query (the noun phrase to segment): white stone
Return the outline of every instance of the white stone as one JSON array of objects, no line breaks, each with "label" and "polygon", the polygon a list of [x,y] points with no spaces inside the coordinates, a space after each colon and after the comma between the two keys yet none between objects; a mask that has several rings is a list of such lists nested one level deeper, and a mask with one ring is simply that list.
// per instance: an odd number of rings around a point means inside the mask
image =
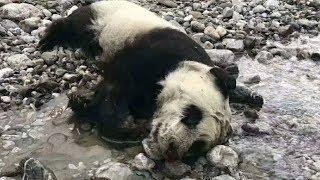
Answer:
[{"label": "white stone", "polygon": [[126,180],[130,178],[133,174],[132,170],[130,169],[128,165],[116,162],[110,162],[108,163],[103,165],[96,170],[95,174],[95,178],[107,179],[116,180]]},{"label": "white stone", "polygon": [[2,144],[3,149],[8,150],[13,149],[15,145],[15,142],[13,141],[8,140],[4,140],[3,139]]},{"label": "white stone", "polygon": [[2,102],[6,103],[10,103],[11,101],[11,100],[10,96],[1,96],[0,98]]},{"label": "white stone", "polygon": [[235,180],[235,178],[234,178],[229,175],[222,175],[209,179],[212,180]]},{"label": "white stone", "polygon": [[2,78],[6,78],[12,76],[14,72],[13,69],[12,69],[8,67],[1,69],[0,70],[0,80]]},{"label": "white stone", "polygon": [[9,56],[6,60],[8,64],[10,67],[18,70],[26,68],[27,66],[31,61],[25,54],[16,54]]},{"label": "white stone", "polygon": [[133,161],[132,166],[133,166],[138,169],[141,170],[150,170],[155,167],[155,162],[147,157],[142,153],[138,153],[140,154],[136,155]]},{"label": "white stone", "polygon": [[280,7],[279,6],[279,1],[277,0],[267,0],[264,4],[265,7],[269,9],[272,9]]},{"label": "white stone", "polygon": [[225,167],[232,168],[233,168],[237,166],[239,162],[239,158],[237,153],[234,150],[227,146],[221,145],[219,145],[215,147],[207,154],[208,161],[214,165],[221,168],[227,168]]},{"label": "white stone", "polygon": [[18,20],[18,21],[31,17],[38,17],[42,15],[42,11],[36,7],[30,4],[24,3],[10,3],[5,5],[0,8],[0,17],[7,19],[14,20]]}]

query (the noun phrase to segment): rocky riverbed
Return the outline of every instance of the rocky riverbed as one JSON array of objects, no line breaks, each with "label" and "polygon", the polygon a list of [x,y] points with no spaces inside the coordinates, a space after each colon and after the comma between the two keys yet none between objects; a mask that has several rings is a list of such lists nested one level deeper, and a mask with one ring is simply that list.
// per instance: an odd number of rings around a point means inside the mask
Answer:
[{"label": "rocky riverbed", "polygon": [[232,123],[234,134],[227,146],[219,146],[210,151],[206,157],[201,157],[191,163],[181,163],[155,162],[144,155],[141,147],[137,146],[120,149],[107,144],[104,140],[98,137],[95,128],[88,124],[79,124],[72,116],[72,112],[67,106],[67,95],[80,87],[94,89],[99,79],[98,63],[84,57],[80,50],[73,51],[60,48],[54,51],[42,53],[37,50],[36,46],[45,29],[51,22],[68,14],[81,5],[92,3],[95,0],[0,0],[0,160],[0,179],[34,179],[42,177],[49,179],[204,179],[222,180],[227,179],[320,179],[320,34],[320,0],[216,0],[202,1],[140,0],[135,2],[149,9],[182,29],[206,49],[212,60],[234,62],[239,66],[238,86],[243,94],[255,91],[247,96],[263,95],[264,103],[263,108],[243,104],[247,99],[238,99],[242,104],[232,103],[233,118]]}]

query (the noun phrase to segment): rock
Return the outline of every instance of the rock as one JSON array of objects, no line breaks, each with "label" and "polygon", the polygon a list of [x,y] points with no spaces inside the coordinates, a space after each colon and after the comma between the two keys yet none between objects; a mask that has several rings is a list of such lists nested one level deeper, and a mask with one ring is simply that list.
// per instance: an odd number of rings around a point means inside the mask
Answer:
[{"label": "rock", "polygon": [[212,61],[217,62],[226,63],[230,63],[234,61],[235,56],[233,52],[229,50],[219,49],[209,49],[211,50],[206,50],[207,54],[208,54]]},{"label": "rock", "polygon": [[191,25],[191,29],[195,32],[203,32],[205,28],[205,25],[197,21],[192,21],[190,25]]},{"label": "rock", "polygon": [[42,9],[43,14],[47,17],[48,17],[48,18],[52,16],[52,14],[49,10],[45,9]]},{"label": "rock", "polygon": [[197,19],[201,19],[203,16],[201,12],[197,11],[191,11],[191,13],[190,13],[193,17],[193,18]]},{"label": "rock", "polygon": [[31,60],[24,54],[16,54],[9,56],[6,60],[9,66],[12,68],[17,70],[26,68],[31,62]]},{"label": "rock", "polygon": [[214,46],[211,42],[207,41],[203,44],[203,47],[206,49],[213,49]]},{"label": "rock", "polygon": [[266,11],[266,8],[263,6],[261,5],[260,5],[256,6],[256,7],[252,9],[254,13],[262,13]]},{"label": "rock", "polygon": [[65,73],[62,78],[67,81],[70,82],[75,82],[81,78],[78,74],[73,74]]},{"label": "rock", "polygon": [[6,4],[12,3],[12,0],[0,0],[0,7]]},{"label": "rock", "polygon": [[[313,61],[319,62],[320,61],[320,53],[319,52],[313,52],[313,53],[311,53],[310,57]],[[2,76],[0,75],[0,77]],[[0,73],[1,74],[1,73]]]},{"label": "rock", "polygon": [[58,56],[56,52],[57,51],[47,51],[49,52],[44,52],[41,54],[41,58],[45,61],[46,64],[50,66],[54,64],[56,64],[54,63],[58,60]]},{"label": "rock", "polygon": [[135,157],[133,161],[132,166],[138,169],[139,170],[150,170],[155,167],[155,162],[147,157],[142,153],[140,153],[136,156]]},{"label": "rock", "polygon": [[210,179],[211,180],[234,180],[236,179],[229,175],[221,175]]},{"label": "rock", "polygon": [[210,26],[206,27],[204,30],[204,34],[205,34],[209,36],[214,39],[220,39],[220,35],[219,34],[214,27]]},{"label": "rock", "polygon": [[231,18],[233,16],[233,12],[234,12],[230,7],[226,7],[223,11],[222,15],[224,19],[225,18]]},{"label": "rock", "polygon": [[219,35],[220,37],[224,37],[227,33],[227,31],[224,27],[220,26],[219,25],[216,29],[216,31]]},{"label": "rock", "polygon": [[67,14],[68,16],[77,9],[78,9],[78,6],[72,6],[67,12]]},{"label": "rock", "polygon": [[257,135],[262,134],[262,133],[257,125],[248,123],[246,123],[241,126],[242,130],[250,135]]},{"label": "rock", "polygon": [[59,19],[63,17],[62,16],[57,14],[53,14],[51,17],[51,20],[54,21]]},{"label": "rock", "polygon": [[274,9],[279,8],[279,1],[277,0],[267,0],[264,4],[265,7],[269,9]]},{"label": "rock", "polygon": [[14,20],[18,21],[23,20],[30,17],[39,17],[42,15],[42,11],[36,7],[30,4],[24,3],[10,3],[5,5],[0,8],[0,17],[7,19]]},{"label": "rock", "polygon": [[273,57],[273,56],[270,52],[266,51],[261,51],[256,55],[255,60],[256,60],[260,63],[265,64],[270,64],[270,62]]},{"label": "rock", "polygon": [[233,168],[237,167],[238,163],[239,163],[239,159],[238,155],[234,150],[227,146],[221,145],[219,145],[215,147],[207,154],[207,158],[209,162],[216,166],[220,168]]},{"label": "rock", "polygon": [[245,41],[244,39],[244,44],[245,48],[249,49],[253,49],[255,47],[256,39],[254,36],[246,36]]},{"label": "rock", "polygon": [[25,19],[21,21],[20,22],[19,24],[21,28],[22,29],[26,32],[30,33],[33,30],[37,29],[39,24],[41,21],[42,20],[38,17],[31,17],[26,19]]},{"label": "rock", "polygon": [[1,95],[0,100],[5,103],[10,103],[11,101],[11,100],[10,96],[2,96]]},{"label": "rock", "polygon": [[52,170],[42,164],[39,160],[32,158],[26,158],[21,161],[19,165],[22,170],[23,176],[22,175],[22,180],[38,179],[47,180],[57,180],[56,176],[55,175]]},{"label": "rock", "polygon": [[129,167],[130,166],[121,163],[115,162],[108,162],[108,163],[103,165],[97,169],[95,173],[94,178],[101,179],[109,179],[113,180],[114,179],[121,180],[125,180],[130,179],[130,178],[133,174],[133,173]]},{"label": "rock", "polygon": [[160,4],[170,8],[174,8],[178,6],[174,1],[168,0],[157,0],[158,4]]},{"label": "rock", "polygon": [[226,46],[226,48],[234,51],[243,51],[244,49],[244,45],[243,40],[239,40],[227,38],[225,38],[224,40],[223,38],[222,44]]},{"label": "rock", "polygon": [[231,92],[230,93],[230,102],[238,103],[247,104],[253,107],[260,108],[261,108],[264,102],[263,97],[260,95],[254,92],[248,88],[244,86],[237,86],[235,90]]},{"label": "rock", "polygon": [[250,108],[246,109],[244,112],[244,115],[248,118],[254,120],[258,119],[259,117],[258,111],[254,109],[248,109]]},{"label": "rock", "polygon": [[173,177],[179,177],[183,176],[183,175],[191,170],[191,167],[188,165],[178,161],[174,162],[167,162],[166,160],[165,165],[165,173],[169,174],[168,175],[168,176]]},{"label": "rock", "polygon": [[298,19],[297,21],[298,25],[303,26],[307,28],[312,28],[318,25],[318,22],[314,20],[302,19]]},{"label": "rock", "polygon": [[246,84],[256,84],[260,82],[261,80],[260,76],[258,75],[256,75],[252,77],[245,81],[243,82]]},{"label": "rock", "polygon": [[188,22],[192,20],[193,18],[193,16],[191,15],[189,15],[185,17],[184,20],[184,21]]},{"label": "rock", "polygon": [[12,76],[14,72],[13,69],[12,69],[8,67],[6,68],[0,69],[0,81],[2,78],[6,78]]},{"label": "rock", "polygon": [[2,142],[2,146],[4,150],[10,150],[14,148],[15,144],[15,142],[13,141],[7,140],[3,140]]},{"label": "rock", "polygon": [[14,22],[10,20],[6,19],[0,21],[0,25],[7,30],[12,29],[19,28],[19,26]]}]

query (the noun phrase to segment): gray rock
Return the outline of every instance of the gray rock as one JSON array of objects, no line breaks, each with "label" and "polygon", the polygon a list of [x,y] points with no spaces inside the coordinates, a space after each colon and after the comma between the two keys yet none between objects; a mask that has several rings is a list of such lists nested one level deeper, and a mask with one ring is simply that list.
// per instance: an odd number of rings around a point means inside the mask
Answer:
[{"label": "gray rock", "polygon": [[216,29],[216,31],[219,35],[220,37],[224,37],[227,33],[227,31],[224,27],[220,26],[219,25]]},{"label": "gray rock", "polygon": [[238,155],[234,150],[227,146],[221,145],[219,145],[215,147],[207,154],[207,158],[209,162],[218,167],[223,168],[233,168],[237,167],[238,163],[239,163],[239,159]]},{"label": "gray rock", "polygon": [[183,175],[191,170],[191,167],[188,165],[178,161],[174,162],[167,162],[166,160],[165,165],[165,170],[168,175],[174,177],[179,177],[183,176]]},{"label": "gray rock", "polygon": [[185,17],[184,20],[184,21],[188,22],[192,20],[193,18],[193,16],[191,15],[189,15]]},{"label": "gray rock", "polygon": [[192,21],[190,25],[191,25],[191,29],[195,32],[203,32],[205,28],[205,25],[204,24],[197,21]]},{"label": "gray rock", "polygon": [[48,17],[48,18],[52,16],[52,14],[49,10],[45,9],[42,9],[43,14],[47,17]]},{"label": "gray rock", "polygon": [[311,28],[318,25],[318,22],[314,20],[302,19],[298,19],[297,23],[301,26],[308,27],[306,28]]},{"label": "gray rock", "polygon": [[103,179],[109,179],[114,180],[112,179],[123,180],[128,180],[133,174],[132,170],[128,167],[130,166],[121,163],[115,162],[108,162],[108,163],[103,165],[96,170],[94,177],[98,179],[100,178]]},{"label": "gray rock", "polygon": [[253,7],[253,12],[256,13],[262,13],[266,11],[266,8],[264,6],[260,5],[256,6],[254,9]]},{"label": "gray rock", "polygon": [[207,53],[211,59],[213,61],[217,62],[230,63],[234,61],[235,56],[233,52],[229,50],[219,49],[209,49],[211,50],[206,50]]},{"label": "gray rock", "polygon": [[74,82],[78,80],[79,80],[79,75],[77,74],[73,74],[65,73],[62,78],[67,81],[70,82]]},{"label": "gray rock", "polygon": [[36,40],[37,39],[33,36],[27,35],[23,35],[25,36],[20,36],[20,39],[27,43],[34,43]]},{"label": "gray rock", "polygon": [[12,3],[12,0],[0,0],[0,7],[6,4]]},{"label": "gray rock", "polygon": [[277,0],[267,0],[264,4],[265,7],[269,9],[274,9],[279,8],[279,1]]},{"label": "gray rock", "polygon": [[30,33],[33,30],[37,29],[39,24],[41,21],[42,20],[38,17],[31,17],[26,19],[25,19],[21,21],[20,22],[19,24],[21,28],[22,29],[26,32]]},{"label": "gray rock", "polygon": [[233,11],[234,13],[233,9],[229,8],[231,7],[226,7],[223,11],[222,16],[225,18],[231,18],[233,15]]},{"label": "gray rock", "polygon": [[211,180],[234,180],[236,179],[229,175],[221,175],[210,179]]},{"label": "gray rock", "polygon": [[62,18],[62,16],[58,14],[53,14],[51,17],[52,21],[58,20],[58,19]]},{"label": "gray rock", "polygon": [[44,52],[41,54],[41,58],[44,60],[47,65],[49,65],[49,66],[54,64],[58,59],[57,52],[55,51],[52,51],[48,52]]},{"label": "gray rock", "polygon": [[5,5],[0,8],[0,17],[12,20],[16,20],[18,21],[23,20],[30,17],[38,17],[42,15],[42,11],[36,7],[30,4],[24,3],[10,3]]},{"label": "gray rock", "polygon": [[31,60],[24,54],[16,54],[9,56],[6,60],[9,66],[14,69],[18,69],[17,70],[26,68],[29,64],[30,66]]},{"label": "gray rock", "polygon": [[214,47],[214,46],[211,42],[207,41],[203,44],[203,47],[206,49],[213,49]]},{"label": "gray rock", "polygon": [[174,8],[178,6],[174,1],[168,0],[157,0],[159,4],[163,5],[167,7]]},{"label": "gray rock", "polygon": [[260,76],[259,75],[255,75],[255,76],[249,78],[249,79],[243,82],[246,84],[256,84],[260,82],[261,80]]},{"label": "gray rock", "polygon": [[244,44],[243,40],[238,40],[229,38],[225,38],[224,40],[223,38],[222,44],[226,46],[226,48],[234,51],[243,51],[244,49]]},{"label": "gray rock", "polygon": [[263,64],[269,64],[271,59],[273,58],[273,56],[270,52],[266,51],[261,51],[256,55],[255,60],[257,60],[259,62]]},{"label": "gray rock", "polygon": [[14,22],[8,19],[5,19],[0,21],[0,25],[7,30],[12,29],[19,28],[19,26]]},{"label": "gray rock", "polygon": [[12,76],[14,72],[13,69],[9,68],[10,67],[5,67],[7,68],[0,69],[0,81],[2,78],[6,78]]},{"label": "gray rock", "polygon": [[4,150],[10,150],[14,148],[15,146],[15,142],[13,141],[7,140],[3,140],[2,142],[2,146]]},{"label": "gray rock", "polygon": [[155,162],[147,157],[142,153],[138,153],[140,154],[136,155],[132,163],[133,164],[131,165],[139,170],[150,170],[155,167]]},{"label": "gray rock", "polygon": [[320,60],[320,53],[318,52],[313,52],[312,54],[311,52],[310,58],[314,61],[315,61],[319,62]]},{"label": "gray rock", "polygon": [[214,39],[220,39],[221,38],[219,34],[214,27],[210,26],[206,27],[204,30],[204,34],[208,35],[209,36]]},{"label": "gray rock", "polygon": [[2,96],[1,95],[0,100],[5,103],[10,103],[11,101],[11,100],[10,96]]}]

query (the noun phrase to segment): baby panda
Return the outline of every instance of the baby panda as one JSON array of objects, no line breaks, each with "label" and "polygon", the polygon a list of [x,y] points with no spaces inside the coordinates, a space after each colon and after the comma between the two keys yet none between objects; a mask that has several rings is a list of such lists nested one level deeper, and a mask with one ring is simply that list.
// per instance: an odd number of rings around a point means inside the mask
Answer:
[{"label": "baby panda", "polygon": [[[89,56],[101,55],[102,64],[100,68],[104,79],[99,85],[92,98],[84,103],[82,109],[90,119],[96,121],[103,134],[110,137],[127,138],[136,133],[125,126],[126,122],[131,120],[138,124],[145,120],[150,126],[150,130],[145,126],[140,126],[139,130],[147,132],[142,142],[144,149],[149,156],[155,159],[161,159],[174,160],[179,159],[193,152],[206,151],[218,144],[226,142],[232,131],[230,124],[231,114],[229,104],[229,92],[236,87],[236,79],[225,70],[226,66],[213,62],[206,53],[204,49],[178,28],[149,11],[133,3],[125,1],[110,1],[97,2],[80,8],[76,10],[66,18],[62,18],[52,23],[48,28],[45,35],[39,43],[39,48],[43,51],[51,50],[56,46],[80,48]],[[75,113],[79,112],[76,106],[72,107]]]}]

